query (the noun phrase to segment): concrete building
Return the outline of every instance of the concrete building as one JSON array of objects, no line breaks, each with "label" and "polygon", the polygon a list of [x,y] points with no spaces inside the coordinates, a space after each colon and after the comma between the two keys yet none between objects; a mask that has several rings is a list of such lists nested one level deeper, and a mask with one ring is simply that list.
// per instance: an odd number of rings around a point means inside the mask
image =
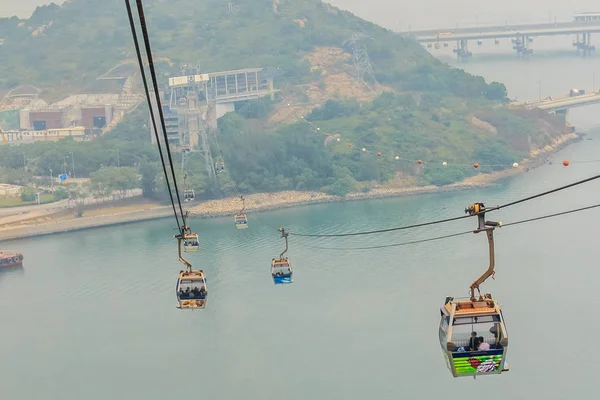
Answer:
[{"label": "concrete building", "polygon": [[21,110],[20,117],[21,129],[43,130],[50,129],[64,128],[64,114],[62,110],[52,110],[48,109],[42,110],[29,110]]},{"label": "concrete building", "polygon": [[70,137],[77,141],[82,141],[86,140],[86,128],[82,126],[77,127],[61,128],[57,129],[39,130],[40,131],[33,130],[13,131],[5,132],[9,143],[31,143],[39,141],[58,141]]}]

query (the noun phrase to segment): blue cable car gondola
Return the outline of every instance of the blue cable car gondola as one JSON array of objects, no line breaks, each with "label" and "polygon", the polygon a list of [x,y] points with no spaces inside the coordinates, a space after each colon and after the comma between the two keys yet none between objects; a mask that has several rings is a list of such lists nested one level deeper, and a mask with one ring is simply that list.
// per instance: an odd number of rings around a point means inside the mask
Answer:
[{"label": "blue cable car gondola", "polygon": [[[470,299],[455,301],[453,297],[447,297],[444,305],[441,309],[441,318],[439,330],[439,340],[447,366],[454,377],[485,375],[490,374],[499,374],[509,369],[506,359],[508,344],[508,336],[501,308],[488,292],[482,296],[479,287],[487,278],[495,274],[494,268],[495,264],[493,233],[494,228],[502,226],[500,222],[485,221],[485,206],[481,203],[476,203],[464,211],[478,216],[478,228],[474,233],[485,231],[488,239],[490,263],[488,268],[484,274],[470,285]],[[475,298],[475,289],[479,297]]]},{"label": "blue cable car gondola", "polygon": [[286,243],[286,248],[280,255],[278,259],[274,258],[272,259],[271,268],[271,274],[275,285],[276,284],[289,284],[293,282],[293,271],[290,263],[288,258],[283,256],[288,250],[288,233],[285,233],[284,228],[279,228]]}]

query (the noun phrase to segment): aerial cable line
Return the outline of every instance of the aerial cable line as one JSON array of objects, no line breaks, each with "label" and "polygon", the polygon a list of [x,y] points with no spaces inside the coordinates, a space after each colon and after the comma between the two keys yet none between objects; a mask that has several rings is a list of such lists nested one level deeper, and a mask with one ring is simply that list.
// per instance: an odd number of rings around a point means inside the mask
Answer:
[{"label": "aerial cable line", "polygon": [[[342,251],[359,250],[365,250],[395,247],[428,242],[469,234],[475,232],[472,230],[462,232],[418,240],[384,245],[369,246],[361,247],[322,247],[303,244],[306,247],[323,250],[338,250]],[[574,213],[600,207],[600,204],[593,205],[546,215],[513,222],[500,225],[502,227],[512,226],[516,225],[550,218]]]},{"label": "aerial cable line", "polygon": [[[467,215],[444,219],[404,226],[392,228],[369,231],[364,231],[348,233],[328,234],[308,234],[289,232],[289,235],[293,236],[308,237],[316,237],[320,238],[327,237],[343,237],[365,235],[390,232],[394,231],[411,229],[419,227],[434,225],[447,222],[468,218],[475,215]],[[600,178],[600,174],[553,189],[534,195],[498,206],[488,208],[485,212],[495,211],[528,201],[550,194],[573,187],[595,180]]]},{"label": "aerial cable line", "polygon": [[[155,118],[146,77],[144,66],[140,49],[131,7],[129,0],[125,0],[130,26],[131,28],[134,45],[138,61],[140,67],[141,75],[149,107],[150,114],[161,160],[162,167],[165,177],[170,199],[172,205],[175,218],[177,222],[178,230],[181,231],[181,225],[178,217],[169,179],[164,159],[162,148],[160,144],[160,140],[158,135],[158,131]],[[157,107],[160,109],[160,102]],[[167,147],[168,149],[168,142],[166,142]]]},{"label": "aerial cable line", "polygon": [[581,180],[550,190],[534,195],[498,206],[487,209],[486,212],[494,211],[499,209],[508,207],[531,200],[550,194],[573,187],[595,180],[600,178],[600,174]]},{"label": "aerial cable line", "polygon": [[[184,218],[184,214],[180,199],[179,191],[176,178],[169,144],[166,129],[163,112],[161,105],[159,90],[156,75],[150,42],[148,34],[142,0],[136,0],[141,29],[144,40],[145,48],[149,66],[153,86],[162,129],[173,181],[177,200],[182,219]],[[150,101],[149,92],[147,94],[149,103]],[[128,5],[130,0],[125,0]]]}]

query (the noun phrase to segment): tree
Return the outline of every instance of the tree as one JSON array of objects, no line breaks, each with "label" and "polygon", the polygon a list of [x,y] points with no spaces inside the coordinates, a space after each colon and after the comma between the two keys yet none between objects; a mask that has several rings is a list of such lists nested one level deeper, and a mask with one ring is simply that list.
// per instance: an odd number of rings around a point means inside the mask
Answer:
[{"label": "tree", "polygon": [[90,180],[92,190],[97,196],[95,197],[105,197],[111,195],[116,191],[119,191],[123,197],[129,190],[140,187],[141,182],[136,169],[132,167],[104,167],[91,174]]},{"label": "tree", "polygon": [[153,198],[155,196],[156,186],[156,177],[158,173],[158,166],[152,163],[147,163],[147,162],[140,165],[140,172],[142,176],[141,180],[142,192],[143,197]]},{"label": "tree", "polygon": [[74,214],[77,219],[83,216],[85,208],[85,200],[88,196],[89,191],[85,188],[75,183],[69,183],[63,186],[64,190],[66,190],[68,194],[69,202],[74,202]]},{"label": "tree", "polygon": [[31,188],[24,188],[21,193],[21,200],[24,202],[28,202],[35,201],[36,198],[36,194],[35,189]]},{"label": "tree", "polygon": [[494,81],[488,85],[487,89],[485,93],[485,97],[489,100],[496,101],[505,101],[507,98],[507,90],[504,84]]}]

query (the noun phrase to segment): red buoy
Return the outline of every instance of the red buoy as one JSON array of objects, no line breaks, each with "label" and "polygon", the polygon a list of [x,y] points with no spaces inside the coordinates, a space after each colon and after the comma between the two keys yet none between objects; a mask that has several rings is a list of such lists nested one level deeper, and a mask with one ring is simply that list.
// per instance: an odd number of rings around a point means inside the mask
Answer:
[{"label": "red buoy", "polygon": [[477,163],[475,163],[473,164],[474,168],[478,168],[479,166],[479,164]]},{"label": "red buoy", "polygon": [[381,156],[381,152],[379,152],[378,151],[377,156]]},{"label": "red buoy", "polygon": [[422,160],[419,159],[417,162],[419,163],[417,164],[422,164]]},{"label": "red buoy", "polygon": [[567,165],[568,167],[570,163],[569,160],[565,160],[564,159],[563,164],[566,168]]}]

